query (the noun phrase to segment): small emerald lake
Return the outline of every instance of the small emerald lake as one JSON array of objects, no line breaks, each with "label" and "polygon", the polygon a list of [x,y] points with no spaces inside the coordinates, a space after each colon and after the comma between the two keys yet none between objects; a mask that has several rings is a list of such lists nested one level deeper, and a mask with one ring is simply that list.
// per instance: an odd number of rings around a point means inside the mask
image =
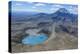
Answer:
[{"label": "small emerald lake", "polygon": [[30,35],[26,37],[22,40],[22,44],[30,45],[34,46],[33,45],[41,44],[47,40],[48,38],[49,37],[45,34],[37,34],[39,35],[34,36],[36,35]]}]

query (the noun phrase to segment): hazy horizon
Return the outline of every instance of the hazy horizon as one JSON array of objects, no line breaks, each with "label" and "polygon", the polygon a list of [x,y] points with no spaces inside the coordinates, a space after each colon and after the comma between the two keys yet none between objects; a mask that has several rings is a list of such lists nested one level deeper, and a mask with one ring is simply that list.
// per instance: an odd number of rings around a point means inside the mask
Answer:
[{"label": "hazy horizon", "polygon": [[11,8],[12,12],[32,12],[41,13],[39,12],[44,13],[50,13],[48,14],[53,13],[55,12],[61,8],[63,8],[67,9],[70,13],[77,14],[78,10],[77,12],[78,6],[76,5],[71,5],[63,4],[65,5],[57,4],[53,4],[47,3],[33,2],[24,2],[20,1],[22,2],[18,1],[12,1],[11,6],[12,4]]}]

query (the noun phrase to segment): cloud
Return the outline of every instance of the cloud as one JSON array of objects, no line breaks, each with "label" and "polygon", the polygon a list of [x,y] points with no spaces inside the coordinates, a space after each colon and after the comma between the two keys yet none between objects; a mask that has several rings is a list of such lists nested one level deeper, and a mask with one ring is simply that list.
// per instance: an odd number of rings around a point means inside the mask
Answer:
[{"label": "cloud", "polygon": [[50,11],[55,11],[62,7],[61,5],[51,5]]},{"label": "cloud", "polygon": [[34,6],[31,8],[36,8],[36,6]]},{"label": "cloud", "polygon": [[54,11],[52,10],[58,10],[60,8],[51,8],[50,10]]},{"label": "cloud", "polygon": [[27,2],[30,3],[34,3],[32,2]]},{"label": "cloud", "polygon": [[61,5],[52,5],[52,7],[57,8],[63,8],[63,6]]},{"label": "cloud", "polygon": [[19,6],[24,5],[21,3],[15,3],[17,4],[13,4]]},{"label": "cloud", "polygon": [[42,3],[39,3],[35,4],[35,6],[44,6],[46,5]]}]

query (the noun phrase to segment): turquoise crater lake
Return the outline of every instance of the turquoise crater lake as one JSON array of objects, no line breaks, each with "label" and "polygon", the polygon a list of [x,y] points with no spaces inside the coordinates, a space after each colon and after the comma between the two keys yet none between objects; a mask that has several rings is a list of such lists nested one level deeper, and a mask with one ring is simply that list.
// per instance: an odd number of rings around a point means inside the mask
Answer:
[{"label": "turquoise crater lake", "polygon": [[47,40],[48,38],[49,37],[45,34],[39,34],[35,36],[34,35],[30,35],[26,37],[22,40],[22,44],[33,45],[41,44]]}]

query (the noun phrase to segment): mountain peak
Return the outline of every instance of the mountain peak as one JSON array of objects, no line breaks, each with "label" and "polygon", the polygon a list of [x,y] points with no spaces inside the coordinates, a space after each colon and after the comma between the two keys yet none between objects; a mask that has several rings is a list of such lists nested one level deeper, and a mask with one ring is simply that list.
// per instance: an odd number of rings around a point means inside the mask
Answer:
[{"label": "mountain peak", "polygon": [[58,11],[58,12],[63,13],[69,13],[69,11],[68,10],[64,8],[60,8]]}]

